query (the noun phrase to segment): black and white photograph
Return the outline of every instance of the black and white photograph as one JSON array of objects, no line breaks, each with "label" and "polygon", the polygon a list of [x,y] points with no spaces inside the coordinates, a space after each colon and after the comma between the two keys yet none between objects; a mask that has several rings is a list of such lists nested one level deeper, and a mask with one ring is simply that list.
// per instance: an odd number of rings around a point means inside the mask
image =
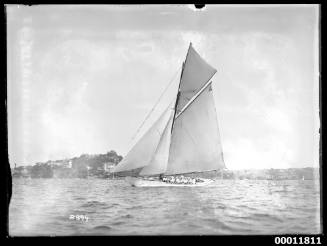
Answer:
[{"label": "black and white photograph", "polygon": [[[192,4],[133,5],[103,4],[39,5],[6,4],[5,9],[6,24],[8,156],[12,180],[12,193],[8,211],[8,232],[10,237],[145,235],[149,236],[182,235],[317,235],[322,233],[320,135],[320,4],[208,4],[200,6]],[[305,244],[304,238],[295,237],[292,243]]]}]

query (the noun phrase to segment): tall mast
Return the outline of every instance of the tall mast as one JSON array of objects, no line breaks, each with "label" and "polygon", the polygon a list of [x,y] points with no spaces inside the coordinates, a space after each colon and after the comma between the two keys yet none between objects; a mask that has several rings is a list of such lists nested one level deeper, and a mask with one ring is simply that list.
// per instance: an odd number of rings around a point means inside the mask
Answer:
[{"label": "tall mast", "polygon": [[171,128],[171,133],[172,133],[174,125],[175,118],[177,109],[178,101],[179,103],[180,94],[180,90],[181,82],[183,74],[185,63],[187,59],[189,52],[190,47],[192,46],[192,42],[190,42],[190,43],[187,54],[185,60],[182,65],[182,69],[179,83],[177,95],[175,104],[174,109],[174,113],[173,120]]},{"label": "tall mast", "polygon": [[184,68],[184,64],[185,64],[183,61],[181,75],[178,88],[177,95],[174,107],[174,113],[173,120],[171,128],[171,132],[172,134],[175,119],[176,113],[176,111],[180,95],[180,90],[181,80]]}]

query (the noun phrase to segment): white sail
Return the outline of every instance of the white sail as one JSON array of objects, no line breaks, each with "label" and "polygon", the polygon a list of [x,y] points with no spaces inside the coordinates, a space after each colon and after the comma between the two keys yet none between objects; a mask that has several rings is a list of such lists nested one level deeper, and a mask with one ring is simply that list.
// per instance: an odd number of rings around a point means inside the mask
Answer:
[{"label": "white sail", "polygon": [[171,130],[173,118],[174,114],[173,115],[173,110],[171,110],[171,116],[168,122],[157,147],[157,149],[149,165],[146,166],[141,170],[140,175],[155,175],[164,173],[166,170],[168,161],[170,144],[171,138]]},{"label": "white sail", "polygon": [[170,117],[171,113],[171,107],[168,107],[162,114],[159,118],[134,146],[123,159],[114,169],[113,172],[119,172],[132,170],[146,166],[150,163],[156,150],[162,135],[166,127]]},{"label": "white sail", "polygon": [[211,66],[204,60],[200,56],[194,49],[190,43],[189,48],[184,65],[184,68],[182,72],[182,76],[181,78],[179,91],[180,93],[177,106],[176,108],[178,114],[181,110],[196,93],[210,80],[217,70]]},{"label": "white sail", "polygon": [[209,85],[185,110],[179,117],[175,119],[174,124],[170,148],[170,153],[166,173],[167,175],[216,170],[226,167],[225,166],[222,153],[222,146],[221,146],[216,113],[211,85]]},{"label": "white sail", "polygon": [[217,70],[203,60],[190,44],[186,59],[183,66],[179,88],[174,110],[169,106],[163,114],[130,151],[124,159],[115,167],[114,172],[119,172],[132,170],[142,168],[139,175],[144,176],[151,175],[155,175],[163,173],[169,175],[197,172],[202,172],[216,170],[225,168],[219,132],[216,112],[210,80]]}]

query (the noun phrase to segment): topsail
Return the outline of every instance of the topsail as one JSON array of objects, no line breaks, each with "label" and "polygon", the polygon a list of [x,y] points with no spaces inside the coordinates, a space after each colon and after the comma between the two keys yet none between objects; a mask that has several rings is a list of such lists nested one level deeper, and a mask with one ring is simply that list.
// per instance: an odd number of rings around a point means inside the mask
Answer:
[{"label": "topsail", "polygon": [[195,94],[210,80],[217,70],[211,66],[204,60],[200,56],[194,49],[190,43],[189,48],[184,65],[181,78],[179,90],[179,94],[178,103],[176,108],[178,114],[182,109]]},{"label": "topsail", "polygon": [[211,79],[217,70],[208,64],[194,49],[191,43],[184,63],[177,95],[174,107],[168,107],[158,120],[154,124],[136,144],[122,161],[115,167],[114,172],[118,172],[142,168],[138,175],[142,176],[164,174],[168,175],[210,171],[225,168],[219,132],[216,112],[213,95]]}]

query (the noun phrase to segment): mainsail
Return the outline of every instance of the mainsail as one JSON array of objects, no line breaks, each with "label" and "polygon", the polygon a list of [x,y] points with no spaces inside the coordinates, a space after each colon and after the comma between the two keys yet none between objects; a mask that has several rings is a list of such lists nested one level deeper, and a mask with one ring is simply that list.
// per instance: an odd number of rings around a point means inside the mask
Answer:
[{"label": "mainsail", "polygon": [[139,174],[142,176],[164,174],[168,175],[210,171],[225,168],[219,133],[216,111],[213,96],[212,85],[210,80],[217,70],[209,65],[205,60],[203,60],[190,44],[182,72],[176,102],[174,108],[169,107],[154,124],[136,144],[122,161],[115,167],[114,172],[119,172],[142,168]]},{"label": "mainsail", "polygon": [[174,122],[174,126],[172,134],[169,159],[166,174],[178,174],[194,172],[201,172],[221,169],[225,167],[225,166],[222,156],[222,149],[219,134],[215,108],[213,98],[211,85],[209,85],[188,107]]}]

